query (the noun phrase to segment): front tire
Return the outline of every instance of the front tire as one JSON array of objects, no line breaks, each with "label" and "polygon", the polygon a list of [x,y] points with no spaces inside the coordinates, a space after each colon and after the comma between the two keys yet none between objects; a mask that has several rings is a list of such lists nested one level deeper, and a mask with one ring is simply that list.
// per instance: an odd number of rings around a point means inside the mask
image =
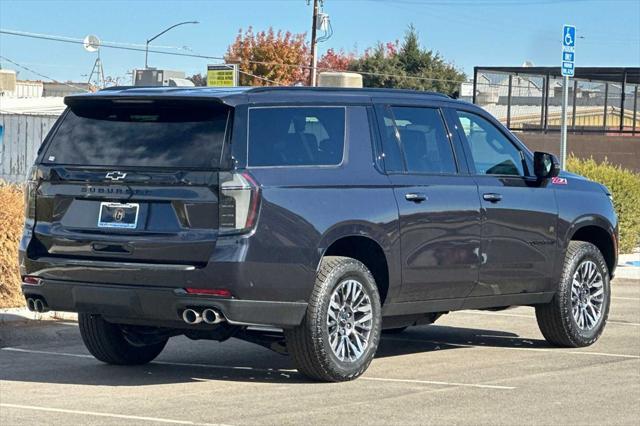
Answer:
[{"label": "front tire", "polygon": [[86,347],[95,358],[105,363],[119,365],[139,365],[148,363],[157,357],[165,347],[167,340],[152,344],[146,345],[135,345],[129,342],[125,337],[119,325],[110,323],[106,321],[99,315],[83,313],[79,313],[78,318],[80,333]]},{"label": "front tire", "polygon": [[536,306],[536,316],[539,327],[546,340],[553,345],[564,347],[582,347],[591,345],[599,338],[605,327],[609,312],[610,298],[610,284],[608,267],[600,251],[591,243],[579,241],[571,241],[568,247],[562,276],[555,295],[549,303]]},{"label": "front tire", "polygon": [[288,350],[296,366],[301,373],[313,379],[330,382],[353,380],[363,374],[371,362],[377,350],[381,331],[381,304],[375,280],[364,264],[352,258],[328,256],[322,259],[318,272],[315,286],[310,298],[305,318],[300,325],[292,329],[284,330]]}]

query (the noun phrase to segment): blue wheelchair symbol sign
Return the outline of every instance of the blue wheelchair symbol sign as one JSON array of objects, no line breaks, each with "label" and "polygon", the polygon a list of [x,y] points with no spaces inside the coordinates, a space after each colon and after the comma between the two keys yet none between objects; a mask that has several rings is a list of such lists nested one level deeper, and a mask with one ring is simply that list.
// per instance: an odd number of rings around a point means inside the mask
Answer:
[{"label": "blue wheelchair symbol sign", "polygon": [[570,47],[574,47],[575,45],[575,38],[576,30],[575,26],[565,25],[564,24],[563,31],[563,46]]}]

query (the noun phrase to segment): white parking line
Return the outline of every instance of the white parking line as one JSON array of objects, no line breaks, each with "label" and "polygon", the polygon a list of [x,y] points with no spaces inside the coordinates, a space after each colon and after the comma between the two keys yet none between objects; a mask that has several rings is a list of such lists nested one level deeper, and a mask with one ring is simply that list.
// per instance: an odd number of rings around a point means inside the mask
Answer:
[{"label": "white parking line", "polygon": [[86,358],[94,358],[90,355],[81,354],[65,353],[49,351],[33,350],[23,349],[19,348],[5,347],[0,350],[14,352],[30,353],[48,355],[55,355],[71,357]]},{"label": "white parking line", "polygon": [[[500,316],[526,318],[533,319],[537,318],[533,315],[515,314],[504,313],[500,312],[482,311],[457,311],[453,313],[455,314],[478,315]],[[627,322],[619,321],[615,321],[607,320],[607,324],[611,324],[633,326],[640,326],[640,323]]]},{"label": "white parking line", "polygon": [[640,298],[632,297],[622,297],[612,296],[611,299],[623,300],[627,300],[636,301],[640,302]]},{"label": "white parking line", "polygon": [[[448,386],[457,387],[469,387],[489,389],[511,390],[516,387],[483,384],[465,383],[437,381],[385,378],[367,377],[360,377],[361,380],[407,383]],[[273,373],[278,373],[289,378],[289,374],[298,372],[296,370],[290,369],[268,369],[249,367],[228,366],[205,364],[157,361],[152,361],[151,364],[205,368],[231,370],[238,370]],[[90,355],[47,351],[34,350],[7,347],[1,349],[3,351],[49,355],[83,358],[94,358]]]},{"label": "white parking line", "polygon": [[468,387],[488,389],[511,390],[516,389],[516,387],[482,384],[458,383],[454,382],[432,381],[422,380],[404,379],[384,378],[366,377],[364,376],[357,379],[360,380],[378,381],[385,382],[389,382],[410,383],[421,384],[438,385],[460,387]]},{"label": "white parking line", "polygon": [[111,413],[64,409],[48,407],[14,404],[0,403],[0,407],[49,412],[54,412],[59,413],[103,417],[124,419],[129,420],[176,424],[191,425],[223,426],[221,424],[199,423],[189,421],[168,419],[152,417],[137,416]]},{"label": "white parking line", "polygon": [[[214,369],[239,370],[265,372],[286,373],[296,372],[296,370],[290,369],[266,369],[243,366],[231,366],[207,364],[173,362],[157,361],[153,361],[149,364],[181,366],[186,367],[210,368]],[[48,351],[24,349],[20,348],[5,347],[0,349],[4,351],[27,353],[59,356],[83,358],[94,359],[93,355]]]}]

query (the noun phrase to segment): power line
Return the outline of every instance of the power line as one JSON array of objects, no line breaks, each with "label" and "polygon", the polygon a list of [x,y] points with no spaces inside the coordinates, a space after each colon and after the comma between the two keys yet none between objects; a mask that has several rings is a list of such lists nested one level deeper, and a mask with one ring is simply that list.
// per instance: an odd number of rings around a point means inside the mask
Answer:
[{"label": "power line", "polygon": [[[82,40],[43,34],[30,33],[26,33],[18,31],[0,29],[0,34],[12,35],[15,36],[76,44],[83,44]],[[455,83],[460,83],[460,81],[451,79],[432,78],[414,75],[410,75],[381,73],[361,71],[356,71],[360,74],[390,78],[396,77],[428,81],[437,81]],[[150,53],[162,54],[172,56],[196,58],[197,59],[224,60],[226,59],[223,57],[206,55],[159,51],[157,50],[149,50]],[[311,69],[310,65],[281,63],[277,62],[247,60],[246,62],[257,65],[274,66],[280,66],[307,69]],[[135,51],[144,52],[146,49],[108,44],[102,44],[101,47],[131,51]],[[344,71],[325,67],[320,67],[316,70],[323,71]],[[254,76],[258,78],[262,77]]]},{"label": "power line", "polygon": [[[0,29],[0,34],[5,34],[40,39],[78,44],[83,44],[83,41],[61,36],[53,36],[44,34],[26,33],[15,31]],[[426,81],[436,81],[452,83],[462,83],[458,80],[424,77],[420,76],[370,72],[364,71],[354,71],[364,75],[377,76],[388,78],[403,78],[416,79]],[[17,63],[3,56],[0,56],[3,59],[21,68],[54,82],[85,91],[89,91],[88,90],[65,83],[60,82],[25,66]],[[172,52],[154,51],[149,52],[174,56],[201,58],[223,60],[224,58],[199,54],[187,54]],[[274,62],[256,61],[249,60],[248,63],[272,66],[281,66],[310,69],[310,66],[298,64],[291,64]],[[268,78],[256,75],[247,71],[238,70],[239,73],[276,85],[281,83]],[[508,84],[495,82],[480,83],[478,84],[496,87],[502,86],[507,88]],[[144,51],[144,49],[139,49],[130,47],[110,46],[105,46],[104,47],[127,50]],[[317,67],[317,71],[342,71],[324,67]],[[529,89],[530,85],[512,85],[513,88],[522,88]]]},{"label": "power line", "polygon": [[[83,40],[51,35],[32,33],[27,33],[19,31],[0,29],[0,34],[12,35],[15,36],[53,41],[82,45],[84,44]],[[173,52],[169,52],[153,50],[149,50],[150,53],[153,53],[169,55],[185,57],[189,57],[203,59],[224,60],[223,57],[210,56],[194,54]],[[101,43],[101,47],[140,52],[145,52],[145,48],[140,48],[128,46],[123,46],[105,42]]]},{"label": "power line", "polygon": [[[16,31],[0,29],[0,34],[5,34],[23,37],[40,39],[77,44],[83,44],[82,40],[59,36],[55,36],[43,34],[27,33]],[[459,80],[425,77],[421,76],[373,72],[361,71],[354,71],[364,75],[375,76],[390,78],[403,78],[439,82],[453,83],[460,84]],[[204,55],[195,53],[191,54],[150,50],[149,52],[171,56],[188,57],[203,59],[224,60],[223,57]],[[245,62],[253,64],[269,66],[281,66],[306,69],[311,69],[311,66],[300,64],[291,64],[274,62],[249,60]],[[279,82],[245,71],[239,70],[240,73],[274,84],[280,84]],[[140,51],[144,53],[145,49],[130,47],[110,45],[103,45],[102,47],[125,50]],[[317,71],[343,71],[325,67],[317,67]],[[507,84],[497,83],[491,83],[492,86],[508,86]],[[527,86],[511,86],[526,88]],[[32,72],[38,74],[37,72],[30,70]],[[56,81],[48,77],[45,78]],[[25,66],[20,67],[27,69]]]}]

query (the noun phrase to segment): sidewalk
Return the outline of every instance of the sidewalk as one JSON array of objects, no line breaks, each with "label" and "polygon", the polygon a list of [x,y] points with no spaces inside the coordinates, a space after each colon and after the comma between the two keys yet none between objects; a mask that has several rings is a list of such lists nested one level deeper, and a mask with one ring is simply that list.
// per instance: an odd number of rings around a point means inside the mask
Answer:
[{"label": "sidewalk", "polygon": [[633,253],[620,255],[618,261],[618,266],[616,269],[615,278],[622,278],[638,280],[640,281],[640,248],[636,248]]},{"label": "sidewalk", "polygon": [[30,312],[26,307],[20,307],[18,308],[14,308],[0,309],[0,326],[9,325],[16,325],[33,321],[77,321],[77,314],[66,312],[57,312],[53,311],[45,313]]}]

